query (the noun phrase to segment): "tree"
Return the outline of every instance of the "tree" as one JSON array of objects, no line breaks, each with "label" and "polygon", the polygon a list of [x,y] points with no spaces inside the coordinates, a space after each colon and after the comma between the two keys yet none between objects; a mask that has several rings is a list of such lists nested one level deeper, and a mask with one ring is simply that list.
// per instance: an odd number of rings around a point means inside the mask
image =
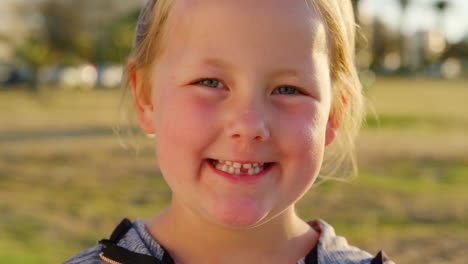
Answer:
[{"label": "tree", "polygon": [[90,56],[92,49],[92,40],[82,32],[81,23],[81,12],[78,12],[79,2],[75,1],[67,1],[45,0],[39,4],[38,10],[43,20],[43,24],[41,28],[31,33],[29,37],[16,47],[16,57],[31,68],[33,76],[32,88],[37,90],[37,73],[42,66],[52,64],[58,65],[75,64],[81,61],[83,57]]},{"label": "tree", "polygon": [[445,0],[440,0],[435,2],[434,3],[434,7],[439,16],[439,27],[442,32],[443,30],[443,20],[445,13],[445,12],[449,6],[449,2]]},{"label": "tree", "polygon": [[355,18],[357,23],[359,24],[359,6],[360,0],[351,0],[354,12]]},{"label": "tree", "polygon": [[81,57],[89,55],[90,51],[89,50],[92,45],[92,40],[82,32],[82,13],[79,8],[79,3],[76,1],[65,1],[47,0],[42,5],[40,10],[44,19],[44,39],[50,49],[49,63],[60,64],[73,64],[80,60]]},{"label": "tree", "polygon": [[406,42],[404,34],[404,28],[406,25],[405,20],[407,12],[408,7],[410,2],[410,0],[400,0],[398,1],[400,6],[401,12],[400,22],[399,35],[400,40],[399,41],[399,52],[401,63],[401,68],[403,71],[407,70],[407,65],[408,65],[407,61],[406,50]]},{"label": "tree", "polygon": [[372,25],[372,50],[371,48],[372,58],[370,68],[375,71],[381,71],[384,63],[385,55],[390,52],[395,52],[391,49],[395,46],[394,36],[393,32],[389,29],[387,25],[379,19],[375,18]]},{"label": "tree", "polygon": [[43,66],[45,64],[74,64],[80,61],[84,57],[90,56],[93,44],[91,38],[82,32],[81,21],[81,12],[77,11],[78,2],[74,1],[66,1],[44,0],[39,7],[39,12],[43,19],[43,24],[41,29],[34,33],[21,45],[17,49],[17,55],[19,59],[36,68]]},{"label": "tree", "polygon": [[438,14],[438,30],[440,31],[442,38],[443,36],[444,45],[441,50],[437,51],[433,55],[432,62],[434,62],[438,60],[440,60],[441,56],[447,49],[447,42],[445,39],[445,34],[443,34],[444,30],[444,19],[445,13],[447,9],[449,6],[449,2],[445,0],[439,0],[435,2],[434,2],[433,6],[436,11]]},{"label": "tree", "polygon": [[438,10],[442,12],[447,8],[449,3],[447,2],[449,1],[442,0],[440,1],[436,1],[434,4],[434,5]]},{"label": "tree", "polygon": [[98,39],[96,40],[95,51],[92,57],[91,62],[98,64],[107,63],[122,63],[129,54],[133,45],[133,40],[136,22],[139,14],[139,9],[116,18],[103,29],[103,33],[99,35]]}]

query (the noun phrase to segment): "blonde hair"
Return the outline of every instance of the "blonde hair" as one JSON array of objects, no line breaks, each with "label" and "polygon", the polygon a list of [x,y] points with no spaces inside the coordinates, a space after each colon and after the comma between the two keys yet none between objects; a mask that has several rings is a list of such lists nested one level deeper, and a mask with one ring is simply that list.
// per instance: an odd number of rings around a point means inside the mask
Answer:
[{"label": "blonde hair", "polygon": [[353,8],[350,0],[306,0],[311,8],[314,8],[321,17],[325,25],[328,37],[330,54],[330,68],[333,92],[331,112],[338,127],[337,134],[333,144],[330,145],[326,151],[321,173],[323,179],[329,178],[340,179],[331,177],[341,171],[345,175],[347,170],[351,170],[351,175],[357,175],[357,162],[355,152],[355,141],[363,119],[364,113],[364,98],[362,92],[362,88],[355,63],[355,42],[357,26],[355,22]]},{"label": "blonde hair", "polygon": [[[351,169],[352,174],[357,174],[357,164],[355,156],[355,139],[361,124],[363,113],[363,98],[360,83],[355,65],[355,23],[353,11],[350,0],[305,0],[321,17],[326,27],[330,51],[330,69],[333,88],[333,95],[331,113],[335,120],[335,124],[338,128],[334,143],[327,147],[321,173],[322,179],[330,177],[343,169]],[[142,10],[138,19],[133,51],[130,55],[132,62],[128,64],[127,75],[137,69],[149,69],[164,49],[169,17],[172,5],[175,0],[148,0]],[[128,91],[128,80],[125,84]],[[147,93],[151,91],[141,91]]]}]

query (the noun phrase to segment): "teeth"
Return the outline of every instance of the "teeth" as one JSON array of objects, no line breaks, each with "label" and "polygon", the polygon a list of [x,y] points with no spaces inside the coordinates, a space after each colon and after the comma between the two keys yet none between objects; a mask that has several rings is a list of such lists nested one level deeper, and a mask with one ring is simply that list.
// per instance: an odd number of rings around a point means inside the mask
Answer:
[{"label": "teeth", "polygon": [[257,174],[265,169],[264,167],[264,163],[247,163],[243,164],[238,162],[227,161],[221,160],[213,160],[213,162],[212,162],[216,169],[232,174],[240,175],[243,174],[252,175]]}]

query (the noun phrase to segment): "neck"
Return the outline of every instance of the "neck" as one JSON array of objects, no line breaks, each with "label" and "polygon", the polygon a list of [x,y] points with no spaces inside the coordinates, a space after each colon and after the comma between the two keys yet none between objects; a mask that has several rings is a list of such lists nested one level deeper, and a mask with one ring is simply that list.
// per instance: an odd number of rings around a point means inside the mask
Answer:
[{"label": "neck", "polygon": [[294,263],[305,255],[314,247],[318,237],[317,233],[296,215],[293,207],[289,208],[281,214],[272,219],[266,223],[250,228],[231,228],[213,224],[184,208],[178,208],[172,204],[168,209],[147,223],[149,231],[165,248],[177,263],[183,264],[198,263],[220,263],[224,264],[235,263]]}]

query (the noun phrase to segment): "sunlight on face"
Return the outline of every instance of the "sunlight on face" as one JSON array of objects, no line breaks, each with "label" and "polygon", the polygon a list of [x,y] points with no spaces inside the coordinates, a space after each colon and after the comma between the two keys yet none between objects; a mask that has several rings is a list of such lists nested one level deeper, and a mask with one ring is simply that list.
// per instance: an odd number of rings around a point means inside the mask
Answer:
[{"label": "sunlight on face", "polygon": [[[171,18],[171,29],[166,49],[151,72],[154,112],[152,116],[156,133],[156,149],[161,170],[173,192],[172,207],[190,211],[192,216],[201,217],[219,225],[243,227],[261,224],[285,212],[293,213],[292,206],[312,184],[319,171],[323,156],[331,98],[326,36],[323,24],[304,1],[275,0],[247,1],[206,0],[177,2]],[[231,161],[247,167],[257,163],[262,165],[258,173],[232,169],[216,165],[224,161]]]}]

